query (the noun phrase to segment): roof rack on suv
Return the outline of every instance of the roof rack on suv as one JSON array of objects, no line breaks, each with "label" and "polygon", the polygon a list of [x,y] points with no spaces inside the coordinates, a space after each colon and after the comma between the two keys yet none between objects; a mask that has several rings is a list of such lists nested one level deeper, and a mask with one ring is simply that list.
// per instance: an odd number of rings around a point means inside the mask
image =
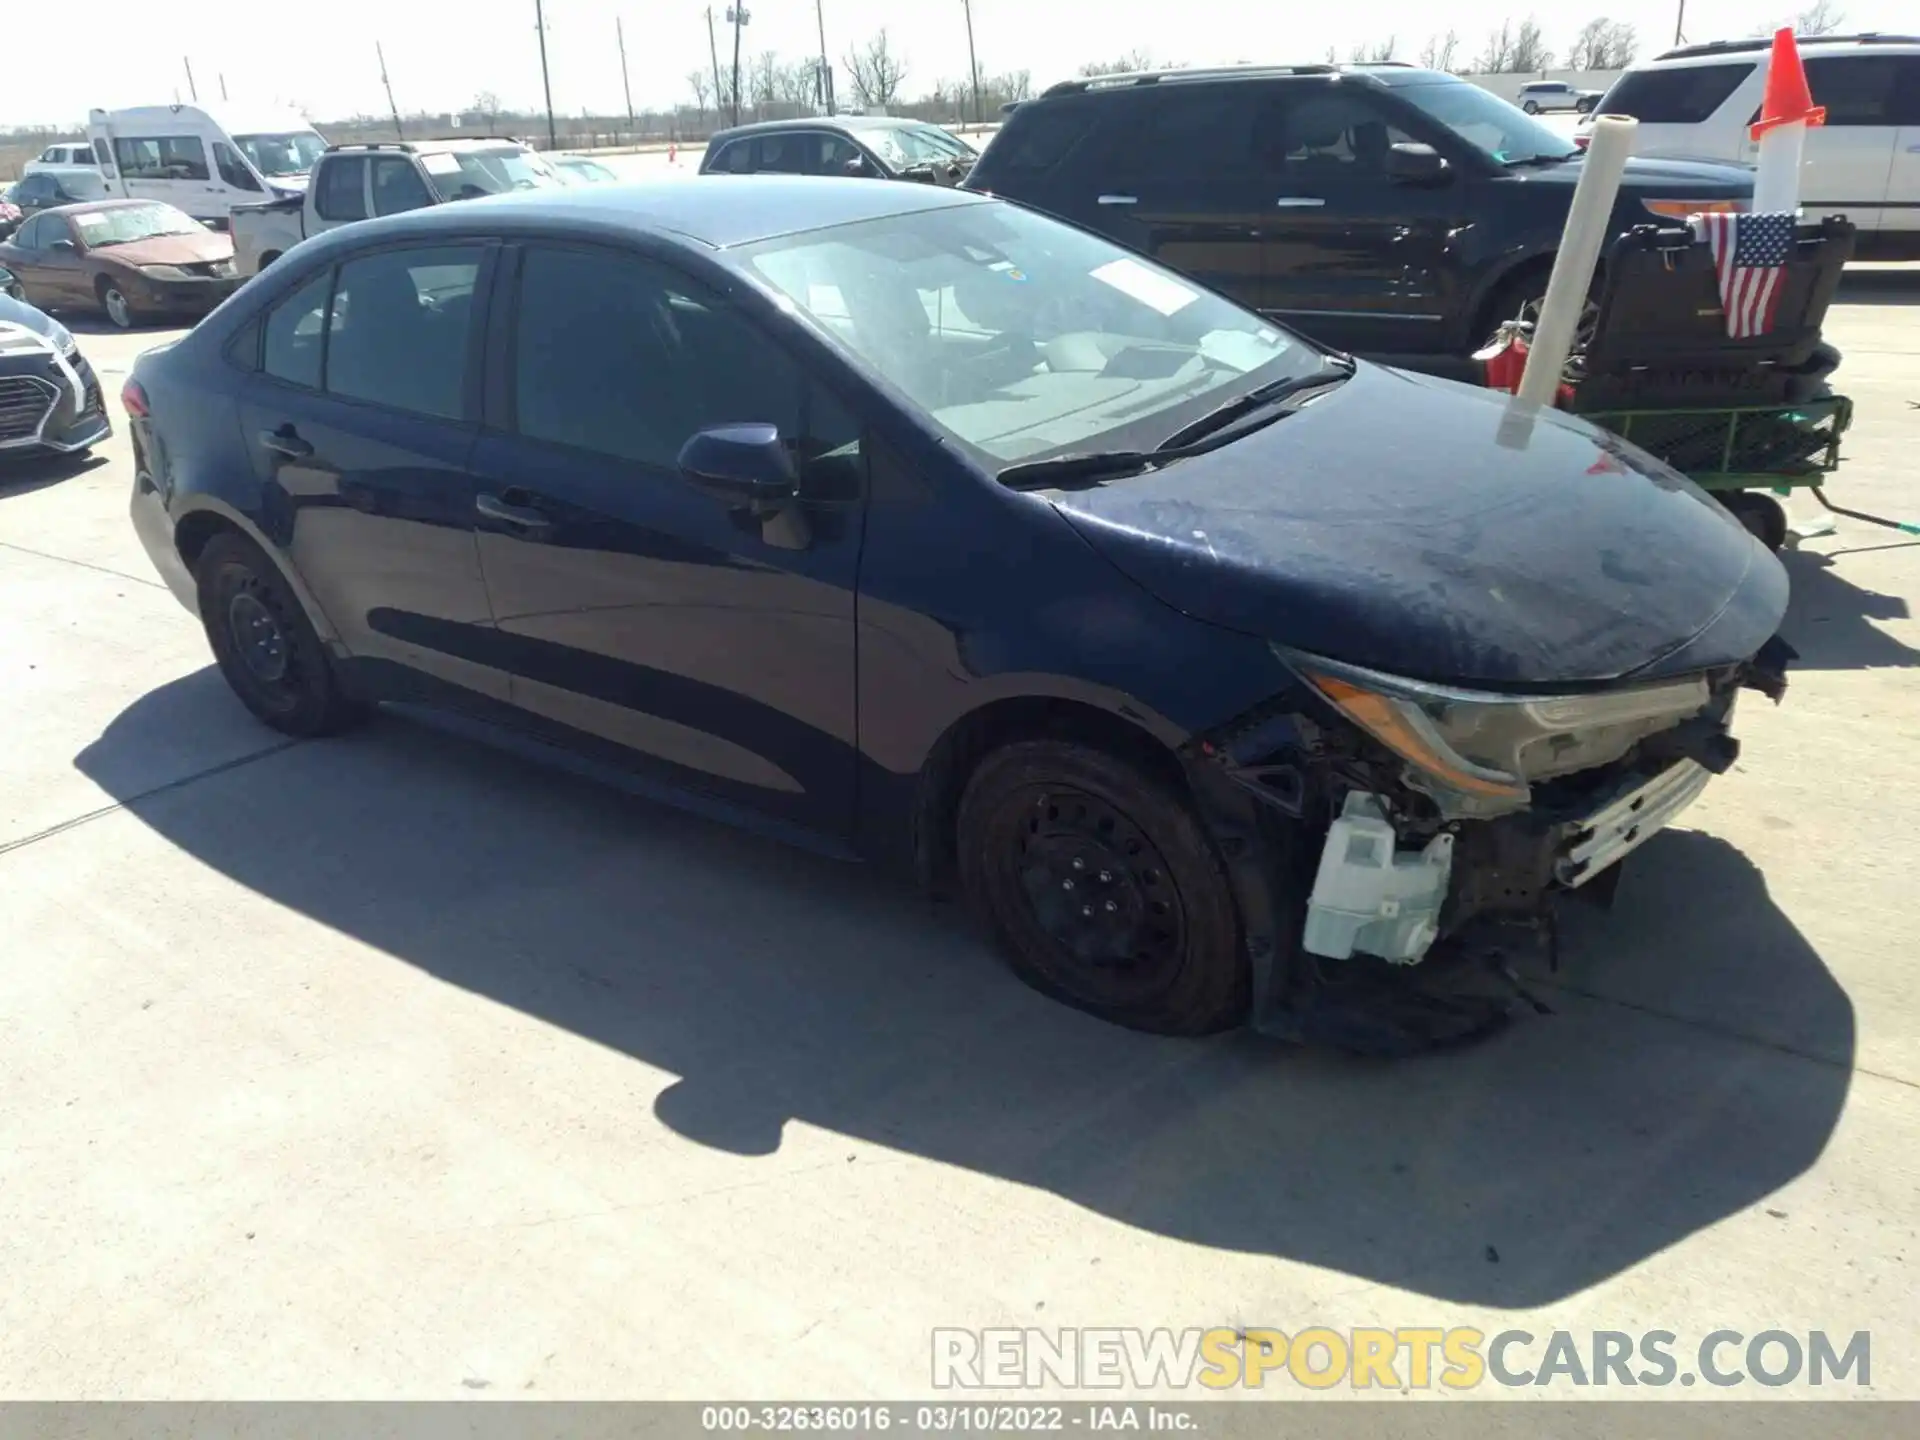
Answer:
[{"label": "roof rack on suv", "polygon": [[[1773,41],[1770,37],[1717,41],[1678,47],[1653,57],[1659,60],[1697,56],[1770,50]],[[1850,43],[1859,44],[1920,44],[1920,36],[1866,32],[1848,35],[1796,36],[1799,47]]]},{"label": "roof rack on suv", "polygon": [[1340,68],[1329,63],[1295,65],[1241,65],[1211,68],[1159,70],[1077,78],[1056,83],[1042,92],[1043,97],[1091,91],[1213,79],[1264,78],[1275,76],[1337,74]]},{"label": "roof rack on suv", "polygon": [[386,150],[412,152],[415,148],[412,142],[396,141],[390,142],[376,141],[366,142],[339,142],[326,146],[326,153],[349,151],[369,151]]}]

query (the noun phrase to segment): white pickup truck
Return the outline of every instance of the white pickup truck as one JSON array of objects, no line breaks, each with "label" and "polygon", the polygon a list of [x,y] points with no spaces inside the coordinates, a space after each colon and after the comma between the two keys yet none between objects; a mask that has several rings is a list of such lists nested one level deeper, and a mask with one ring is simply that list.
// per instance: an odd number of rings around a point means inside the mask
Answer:
[{"label": "white pickup truck", "polygon": [[317,158],[305,194],[256,205],[233,206],[230,223],[237,268],[243,277],[257,273],[307,237],[351,222],[440,203],[521,189],[560,188],[566,184],[547,161],[528,147],[506,137],[334,145]]}]

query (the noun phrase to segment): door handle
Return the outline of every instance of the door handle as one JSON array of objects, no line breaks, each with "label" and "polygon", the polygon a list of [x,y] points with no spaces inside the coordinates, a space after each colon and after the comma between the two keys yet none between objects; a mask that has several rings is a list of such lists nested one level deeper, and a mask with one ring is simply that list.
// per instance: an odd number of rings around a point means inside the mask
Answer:
[{"label": "door handle", "polygon": [[269,450],[291,459],[301,459],[311,457],[315,448],[302,438],[291,424],[285,424],[275,430],[262,432],[259,438],[262,445]]},{"label": "door handle", "polygon": [[1320,208],[1325,206],[1326,202],[1323,198],[1303,197],[1286,197],[1282,196],[1276,202],[1276,208]]},{"label": "door handle", "polygon": [[1132,195],[1110,194],[1102,194],[1097,197],[1097,204],[1104,206],[1130,206],[1138,203],[1137,197]]},{"label": "door handle", "polygon": [[479,493],[475,499],[475,510],[484,517],[530,531],[544,530],[551,527],[552,519],[533,507],[513,504],[491,493]]}]

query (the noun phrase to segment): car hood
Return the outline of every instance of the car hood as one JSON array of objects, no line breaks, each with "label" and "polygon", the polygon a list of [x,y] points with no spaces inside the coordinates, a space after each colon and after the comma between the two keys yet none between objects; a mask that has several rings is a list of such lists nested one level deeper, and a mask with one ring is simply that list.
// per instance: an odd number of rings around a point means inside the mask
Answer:
[{"label": "car hood", "polygon": [[1429,681],[1513,688],[1600,683],[1629,676],[1656,677],[1748,660],[1775,631],[1787,604],[1787,579],[1780,564],[1709,496],[1651,456],[1557,410],[1527,415],[1502,393],[1362,363],[1350,380],[1294,413],[1215,450],[1155,472],[1046,496],[1078,531],[1124,573],[1163,601],[1196,618],[1355,665]]},{"label": "car hood", "polygon": [[[1726,199],[1750,198],[1754,173],[1746,167],[1712,161],[1634,156],[1627,161],[1621,185],[1622,194],[1638,196],[1670,196],[1675,198]],[[1529,167],[1519,172],[1529,183],[1572,186],[1578,183],[1585,157],[1583,152],[1557,164]]]},{"label": "car hood", "polygon": [[188,234],[158,236],[90,251],[89,258],[108,263],[118,262],[133,266],[156,265],[188,265],[231,259],[234,253],[231,236],[210,231],[200,231]]},{"label": "car hood", "polygon": [[[0,294],[0,324],[20,326],[39,335],[51,338],[60,327],[51,317],[34,307]],[[4,257],[0,257],[0,264],[4,264]]]}]

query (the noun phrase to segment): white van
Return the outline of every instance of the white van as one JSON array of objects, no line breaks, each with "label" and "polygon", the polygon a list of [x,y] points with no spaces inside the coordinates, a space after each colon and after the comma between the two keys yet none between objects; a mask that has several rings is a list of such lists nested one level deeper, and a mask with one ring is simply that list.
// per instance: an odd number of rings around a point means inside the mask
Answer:
[{"label": "white van", "polygon": [[110,111],[92,110],[87,130],[94,154],[112,194],[165,201],[203,221],[223,227],[233,206],[301,195],[312,166],[327,144],[298,112],[235,106],[167,105]]},{"label": "white van", "polygon": [[[1813,217],[1842,212],[1857,225],[1857,254],[1867,259],[1920,260],[1920,37],[1875,35],[1801,37],[1799,41],[1813,101],[1827,109],[1826,123],[1807,132],[1802,183],[1803,214]],[[1758,151],[1748,132],[1762,99],[1772,40],[1754,39],[1685,46],[1632,66],[1608,91],[1597,111],[1637,117],[1636,155],[1753,163]]]}]

